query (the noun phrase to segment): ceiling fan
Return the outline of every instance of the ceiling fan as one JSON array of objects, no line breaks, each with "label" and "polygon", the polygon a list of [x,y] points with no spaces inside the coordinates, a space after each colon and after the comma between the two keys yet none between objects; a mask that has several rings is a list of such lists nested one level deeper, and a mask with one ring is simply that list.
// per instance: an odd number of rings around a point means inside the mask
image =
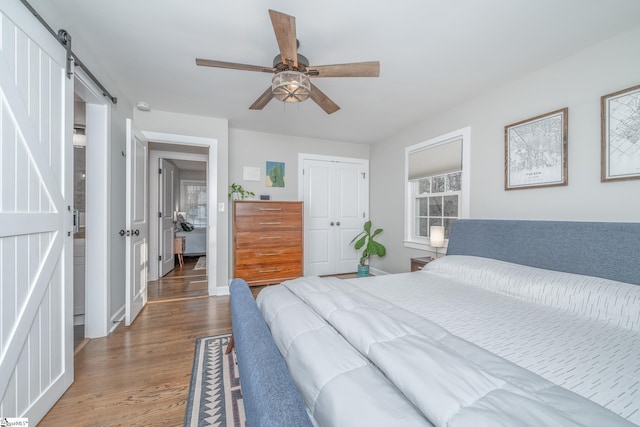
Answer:
[{"label": "ceiling fan", "polygon": [[378,77],[380,65],[377,61],[317,66],[310,66],[307,58],[297,52],[298,44],[296,33],[295,17],[269,9],[270,16],[280,52],[274,59],[272,67],[267,67],[196,58],[196,65],[204,66],[271,73],[275,74],[272,80],[272,84],[249,108],[255,110],[261,110],[274,98],[284,102],[302,102],[309,98],[316,102],[328,115],[335,112],[341,108],[310,82],[310,78],[333,77]]}]

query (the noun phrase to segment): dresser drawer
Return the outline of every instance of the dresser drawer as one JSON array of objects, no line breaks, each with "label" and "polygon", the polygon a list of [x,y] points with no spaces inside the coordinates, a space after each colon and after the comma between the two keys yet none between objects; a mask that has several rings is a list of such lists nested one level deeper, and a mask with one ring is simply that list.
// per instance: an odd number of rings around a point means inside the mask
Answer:
[{"label": "dresser drawer", "polygon": [[234,278],[241,278],[251,285],[270,284],[279,283],[286,280],[297,278],[302,276],[302,268],[300,263],[289,263],[285,262],[281,263],[272,263],[268,265],[249,265],[235,268]]},{"label": "dresser drawer", "polygon": [[258,233],[250,231],[238,231],[235,235],[235,246],[237,249],[254,247],[255,248],[270,248],[279,247],[302,246],[302,231],[298,229],[299,230],[286,230],[266,231]]},{"label": "dresser drawer", "polygon": [[253,248],[237,249],[235,254],[234,263],[235,266],[268,265],[284,262],[301,264],[300,263],[302,252],[302,248],[293,246],[291,247]]},{"label": "dresser drawer", "polygon": [[240,231],[244,230],[249,231],[263,231],[287,229],[296,229],[302,227],[302,213],[299,203],[265,202],[235,202],[235,228]]},{"label": "dresser drawer", "polygon": [[300,215],[300,202],[251,202],[235,201],[235,212],[236,216],[255,216],[270,215],[274,214],[279,215],[295,214]]}]

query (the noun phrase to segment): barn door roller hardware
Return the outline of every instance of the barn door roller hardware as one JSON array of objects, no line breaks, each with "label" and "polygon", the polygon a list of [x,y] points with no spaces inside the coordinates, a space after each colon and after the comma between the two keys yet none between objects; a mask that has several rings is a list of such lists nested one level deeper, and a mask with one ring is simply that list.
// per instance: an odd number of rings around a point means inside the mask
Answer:
[{"label": "barn door roller hardware", "polygon": [[99,87],[102,92],[103,96],[107,97],[113,104],[117,104],[117,97],[113,97],[109,92],[84,64],[71,49],[71,36],[66,30],[62,29],[56,33],[41,16],[30,4],[27,0],[20,0],[21,2],[58,41],[67,50],[67,62],[66,69],[67,77],[71,78],[73,74],[72,67],[74,65],[80,67],[95,84]]}]

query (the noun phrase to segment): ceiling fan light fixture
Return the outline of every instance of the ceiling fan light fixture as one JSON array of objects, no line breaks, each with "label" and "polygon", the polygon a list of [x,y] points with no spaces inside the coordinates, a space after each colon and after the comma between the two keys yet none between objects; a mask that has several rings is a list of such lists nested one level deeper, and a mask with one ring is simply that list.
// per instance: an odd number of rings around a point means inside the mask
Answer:
[{"label": "ceiling fan light fixture", "polygon": [[300,72],[292,70],[287,70],[275,74],[272,80],[272,93],[274,97],[280,101],[292,103],[303,102],[309,98],[311,91],[311,84],[308,76]]}]

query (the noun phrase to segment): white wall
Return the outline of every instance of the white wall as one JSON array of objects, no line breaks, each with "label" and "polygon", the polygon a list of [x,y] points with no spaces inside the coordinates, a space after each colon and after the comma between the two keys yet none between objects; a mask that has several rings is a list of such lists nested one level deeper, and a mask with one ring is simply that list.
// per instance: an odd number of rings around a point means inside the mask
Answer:
[{"label": "white wall", "polygon": [[[311,138],[307,138],[265,133],[236,129],[229,129],[229,183],[236,183],[241,185],[246,189],[255,193],[257,198],[260,194],[269,194],[272,200],[298,200],[298,153],[304,153],[368,159],[370,146],[366,144],[360,144]],[[285,188],[266,187],[266,161],[285,162]],[[243,181],[243,166],[260,167],[260,181]]]},{"label": "white wall", "polygon": [[212,138],[217,140],[217,186],[216,191],[218,202],[225,203],[225,212],[217,212],[216,259],[216,287],[223,289],[228,289],[228,272],[229,256],[228,240],[229,232],[229,217],[227,213],[228,164],[229,154],[228,148],[229,142],[228,120],[153,110],[148,112],[143,112],[136,110],[134,114],[134,120],[139,128],[144,131],[199,137]]},{"label": "white wall", "polygon": [[[640,222],[640,180],[600,183],[600,96],[640,83],[640,27],[595,45],[561,61],[503,85],[453,108],[428,118],[400,134],[372,146],[370,163],[371,179],[371,218],[385,230],[380,239],[388,247],[387,257],[373,262],[376,267],[389,272],[409,271],[409,257],[429,255],[423,252],[407,249],[403,247],[404,169],[404,148],[411,145],[466,126],[471,126],[471,198],[470,215],[474,218]],[[568,186],[510,191],[504,191],[504,126],[522,120],[568,106]]]}]

